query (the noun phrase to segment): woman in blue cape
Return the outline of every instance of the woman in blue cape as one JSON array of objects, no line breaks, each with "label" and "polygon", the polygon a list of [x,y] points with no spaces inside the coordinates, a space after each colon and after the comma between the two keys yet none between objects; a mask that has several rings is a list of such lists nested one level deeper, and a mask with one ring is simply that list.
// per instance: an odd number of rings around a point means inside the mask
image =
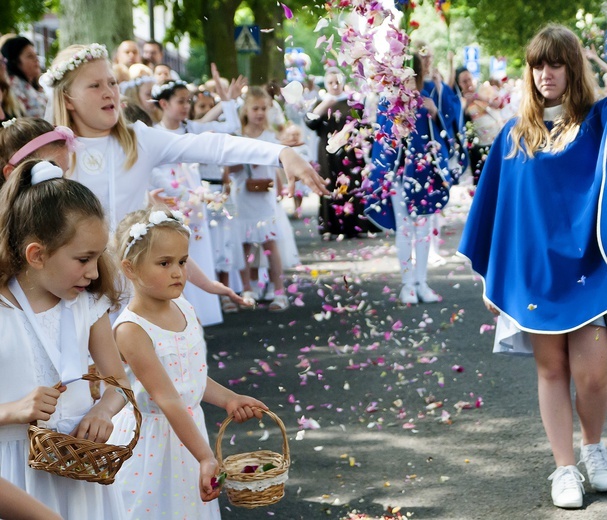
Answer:
[{"label": "woman in blue cape", "polygon": [[584,478],[575,465],[573,442],[573,409],[570,392],[571,379],[576,389],[575,405],[582,429],[581,461],[585,464],[591,486],[597,491],[607,491],[607,451],[600,440],[607,413],[607,334],[605,326],[607,307],[607,267],[604,248],[604,213],[606,100],[595,102],[594,83],[579,40],[568,28],[549,24],[534,37],[527,49],[523,97],[518,118],[507,123],[493,144],[475,195],[459,249],[484,280],[484,296],[489,309],[500,314],[497,351],[506,350],[527,340],[537,364],[540,412],[557,467],[551,477],[553,502],[557,507],[576,508],[583,505]]},{"label": "woman in blue cape", "polygon": [[[420,58],[413,54],[413,69],[416,74],[410,88],[420,92],[424,103],[417,110],[415,129],[407,139],[397,140],[391,135],[392,123],[386,115],[386,106],[380,106],[377,121],[383,138],[376,140],[372,152],[373,167],[369,179],[372,191],[365,200],[365,213],[368,219],[381,228],[396,230],[395,238],[403,285],[399,297],[403,304],[416,304],[420,301],[427,303],[437,302],[441,298],[427,285],[427,269],[433,225],[431,216],[445,206],[449,198],[450,177],[448,167],[448,147],[442,136],[444,132],[444,122],[435,104],[423,87]],[[415,253],[415,266],[412,261],[413,249]]]}]

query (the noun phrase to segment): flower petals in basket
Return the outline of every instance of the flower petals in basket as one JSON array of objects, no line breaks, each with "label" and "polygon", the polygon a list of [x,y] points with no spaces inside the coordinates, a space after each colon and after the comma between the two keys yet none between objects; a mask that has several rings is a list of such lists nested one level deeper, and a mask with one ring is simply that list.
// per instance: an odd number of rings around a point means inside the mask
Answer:
[{"label": "flower petals in basket", "polygon": [[34,469],[43,470],[64,477],[103,484],[112,484],[118,471],[124,462],[132,456],[132,451],[139,438],[142,416],[136,404],[132,390],[121,386],[114,377],[103,378],[95,374],[84,374],[82,379],[90,381],[101,381],[121,389],[128,400],[132,404],[136,422],[133,438],[127,446],[119,446],[91,441],[87,439],[81,439],[45,428],[38,427],[35,423],[31,424],[28,430],[30,445],[28,464]]},{"label": "flower petals in basket", "polygon": [[[222,459],[221,444],[226,427],[232,421],[231,417],[226,418],[220,428],[215,447],[216,457],[220,465],[219,471],[225,473],[224,488],[232,505],[245,508],[254,508],[274,504],[284,497],[284,485],[288,478],[288,471],[290,464],[290,454],[286,432],[284,425],[280,418],[271,411],[261,410],[274,420],[280,428],[283,439],[283,454],[262,450],[234,455]],[[244,471],[248,467],[268,468],[264,471]]]}]

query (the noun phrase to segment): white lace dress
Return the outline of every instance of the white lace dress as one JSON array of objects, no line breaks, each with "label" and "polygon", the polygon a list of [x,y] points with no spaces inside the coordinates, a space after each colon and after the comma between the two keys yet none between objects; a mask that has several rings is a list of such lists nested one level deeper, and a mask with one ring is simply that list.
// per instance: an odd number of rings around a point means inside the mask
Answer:
[{"label": "white lace dress", "polygon": [[[199,464],[179,439],[162,412],[127,365],[126,370],[140,410],[143,416],[140,436],[132,458],[126,461],[117,476],[117,480],[122,490],[127,513],[129,519],[175,519],[220,520],[219,501],[202,502],[199,493]],[[208,442],[203,410],[200,405],[207,383],[206,345],[202,329],[197,320],[193,307],[183,297],[175,301],[188,322],[182,333],[162,329],[126,308],[113,326],[126,322],[137,323],[151,338],[157,355],[203,435]],[[115,428],[109,442],[124,444],[130,440],[135,423],[132,406],[128,406],[114,418]]]},{"label": "white lace dress", "polygon": [[[67,520],[91,520],[124,519],[124,508],[118,485],[104,485],[73,480],[30,468],[27,463],[29,444],[26,424],[0,426],[0,476],[10,481],[50,507]],[[0,401],[4,403],[17,401],[39,386],[53,386],[61,379],[24,313],[0,296],[0,329],[2,333],[2,347],[0,351]],[[82,373],[87,373],[88,357],[88,343],[91,326],[107,311],[109,304],[105,299],[97,300],[92,294],[84,292],[70,305],[74,313]],[[57,409],[46,426],[55,429],[86,413],[92,404],[87,381],[74,381],[59,398]],[[46,312],[35,315],[39,324],[52,343],[59,344],[60,304]]]}]

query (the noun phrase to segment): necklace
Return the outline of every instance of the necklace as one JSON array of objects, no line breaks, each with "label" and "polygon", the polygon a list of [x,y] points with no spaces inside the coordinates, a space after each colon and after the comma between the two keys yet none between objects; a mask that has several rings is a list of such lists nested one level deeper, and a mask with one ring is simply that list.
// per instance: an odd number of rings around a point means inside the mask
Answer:
[{"label": "necklace", "polygon": [[107,153],[111,138],[111,136],[108,136],[103,139],[106,139],[105,146],[103,150],[89,145],[81,152],[82,154],[80,163],[83,169],[90,175],[97,175],[101,173],[105,170]]}]

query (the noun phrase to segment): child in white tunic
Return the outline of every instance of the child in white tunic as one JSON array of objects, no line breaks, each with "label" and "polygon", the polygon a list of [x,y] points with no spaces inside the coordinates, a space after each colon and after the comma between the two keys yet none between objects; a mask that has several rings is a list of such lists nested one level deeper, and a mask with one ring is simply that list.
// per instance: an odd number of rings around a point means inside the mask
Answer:
[{"label": "child in white tunic", "polygon": [[[207,375],[206,348],[202,328],[191,305],[181,296],[186,279],[185,266],[187,260],[190,230],[184,223],[182,213],[156,207],[131,213],[125,218],[117,230],[118,255],[122,260],[122,270],[133,284],[135,295],[114,325],[116,341],[127,366],[127,372],[143,417],[140,437],[133,457],[127,461],[117,476],[129,519],[144,519],[182,518],[202,520],[217,520],[221,517],[216,499],[221,489],[212,487],[212,480],[219,468],[208,442],[201,401],[221,406],[239,422],[261,415],[264,404],[250,397],[239,395],[213,381]],[[134,426],[132,407],[127,407],[115,419],[116,428],[110,441],[121,444],[130,437]]]},{"label": "child in white tunic", "polygon": [[[87,383],[79,378],[87,371],[89,354],[103,375],[114,376],[124,387],[128,384],[111,331],[107,309],[118,301],[106,252],[108,230],[101,204],[90,190],[77,182],[62,178],[63,170],[47,161],[26,160],[17,166],[0,192],[0,327],[2,331],[2,348],[0,352],[0,476],[21,488],[67,520],[100,520],[124,518],[123,505],[117,487],[70,479],[28,467],[28,423],[35,421],[41,426],[97,442],[106,442],[113,427],[111,419],[126,403],[110,386],[94,406]],[[59,389],[53,388],[61,381]]]},{"label": "child in white tunic", "polygon": [[[175,204],[187,212],[188,225],[194,230],[190,244],[190,254],[209,279],[215,279],[215,268],[213,256],[209,253],[213,248],[206,209],[206,204],[197,194],[202,188],[199,174],[195,165],[181,164],[164,165],[154,169],[150,182],[150,189],[162,188],[166,195],[175,197]],[[198,122],[186,119],[190,108],[190,93],[184,81],[169,81],[162,85],[155,85],[152,91],[152,98],[162,112],[162,119],[156,127],[177,135],[183,135],[189,133],[199,134],[204,132],[213,131],[224,133],[235,133],[241,128],[234,98],[238,96],[241,85],[233,80],[232,84],[233,88],[227,92],[219,81],[217,90],[222,99],[222,105],[225,121]],[[200,290],[188,283],[184,291],[185,296],[194,307],[203,327],[223,322],[218,296]],[[229,300],[228,295],[223,297]]]}]

